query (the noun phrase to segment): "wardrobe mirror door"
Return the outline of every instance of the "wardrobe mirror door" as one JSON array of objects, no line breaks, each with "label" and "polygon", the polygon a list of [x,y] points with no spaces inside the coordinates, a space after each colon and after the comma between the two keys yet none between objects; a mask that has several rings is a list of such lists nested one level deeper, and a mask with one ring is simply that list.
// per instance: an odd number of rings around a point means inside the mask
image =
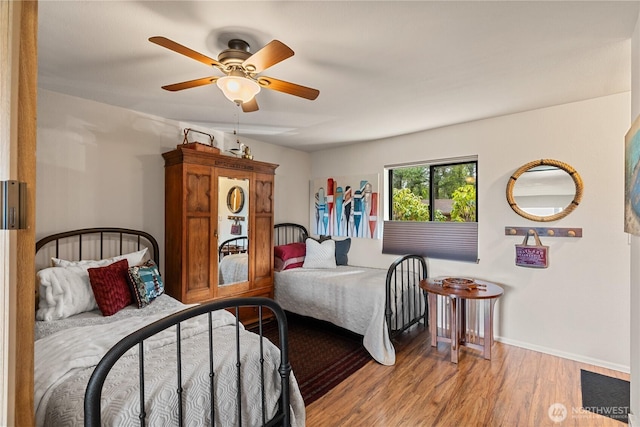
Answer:
[{"label": "wardrobe mirror door", "polygon": [[248,281],[248,251],[249,243],[248,239],[249,213],[249,179],[242,179],[220,176],[218,183],[218,254],[219,258],[218,277],[218,286],[224,286]]}]

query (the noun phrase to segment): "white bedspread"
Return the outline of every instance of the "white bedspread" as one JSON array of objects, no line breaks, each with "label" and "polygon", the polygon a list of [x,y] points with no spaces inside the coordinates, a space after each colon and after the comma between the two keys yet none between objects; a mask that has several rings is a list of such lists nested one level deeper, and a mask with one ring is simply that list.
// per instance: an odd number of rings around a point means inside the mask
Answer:
[{"label": "white bedspread", "polygon": [[248,253],[241,253],[239,254],[235,254],[225,255],[221,260],[219,264],[219,281],[220,285],[248,281]]},{"label": "white bedspread", "polygon": [[395,361],[395,351],[389,336],[385,316],[385,304],[386,294],[385,287],[387,270],[349,266],[339,266],[334,269],[315,269],[297,268],[275,273],[275,300],[287,311],[327,321],[363,336],[363,344],[375,360],[384,365],[393,365]]},{"label": "white bedspread", "polygon": [[[93,369],[109,348],[126,335],[168,314],[164,312],[144,317],[130,317],[106,324],[74,327],[51,334],[35,342],[35,404],[37,425],[82,425],[85,388]],[[175,363],[175,327],[144,341],[147,424],[152,425],[176,424],[177,405]],[[183,396],[186,400],[185,425],[201,425],[209,420],[208,320],[206,314],[182,323],[182,364]],[[237,425],[236,406],[236,383],[235,318],[225,310],[213,313],[216,381],[216,425]],[[104,385],[102,399],[103,408],[102,421],[104,425],[125,425],[138,422],[139,402],[137,346],[115,364]],[[243,425],[261,425],[261,404],[259,379],[260,369],[258,362],[259,336],[241,329],[242,389],[242,407]],[[279,365],[279,350],[265,339],[265,388],[268,418],[276,412],[281,380],[275,367]],[[292,425],[305,426],[305,408],[293,374],[291,380],[291,399]]]}]

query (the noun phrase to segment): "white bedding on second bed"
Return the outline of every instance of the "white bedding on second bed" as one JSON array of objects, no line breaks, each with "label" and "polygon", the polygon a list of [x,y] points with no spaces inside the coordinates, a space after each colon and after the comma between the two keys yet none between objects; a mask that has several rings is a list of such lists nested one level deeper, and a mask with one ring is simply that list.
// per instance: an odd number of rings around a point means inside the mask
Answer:
[{"label": "white bedding on second bed", "polygon": [[384,365],[393,365],[395,361],[395,351],[390,339],[385,316],[386,286],[387,270],[350,266],[339,266],[334,269],[319,269],[297,268],[275,272],[275,300],[287,311],[327,321],[363,336],[363,345],[376,361]]},{"label": "white bedding on second bed", "polygon": [[234,254],[226,255],[220,260],[219,267],[219,284],[222,285],[246,281],[248,280],[248,253],[241,253],[239,254]]},{"label": "white bedding on second bed", "polygon": [[[35,347],[35,405],[37,425],[81,425],[85,388],[93,369],[109,348],[126,335],[153,321],[187,307],[165,295],[144,309],[124,309],[111,319],[89,314],[54,322],[39,322]],[[148,425],[175,424],[177,397],[175,391],[175,328],[171,328],[145,341],[145,377],[150,383],[145,390],[147,402],[153,402],[153,410],[149,410]],[[200,425],[209,417],[208,398],[208,368],[198,368],[208,366],[208,317],[204,315],[182,323],[184,397],[189,403],[185,425]],[[225,407],[216,408],[217,425],[236,425],[235,396],[236,389],[235,346],[235,317],[226,311],[213,312],[217,403]],[[103,388],[103,406],[119,408],[117,412],[111,410],[103,412],[103,425],[124,425],[126,420],[136,422],[139,409],[137,346],[115,364]],[[243,378],[243,423],[261,424],[259,376],[259,365],[248,361],[257,359],[256,351],[259,347],[259,335],[241,330],[241,342]],[[270,367],[279,365],[279,352],[276,347],[265,341],[265,359],[267,366],[265,378],[266,402],[270,417],[275,413],[280,386],[278,371]],[[291,390],[292,425],[304,426],[304,404],[292,374]],[[153,387],[162,382],[168,387],[159,393]]]}]

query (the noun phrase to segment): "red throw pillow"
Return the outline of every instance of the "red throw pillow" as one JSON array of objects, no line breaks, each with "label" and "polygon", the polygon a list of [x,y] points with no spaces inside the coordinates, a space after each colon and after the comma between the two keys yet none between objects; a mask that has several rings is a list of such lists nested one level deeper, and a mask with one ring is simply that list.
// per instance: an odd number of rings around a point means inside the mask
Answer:
[{"label": "red throw pillow", "polygon": [[306,251],[306,244],[303,242],[298,242],[274,247],[275,265],[275,269],[278,271],[294,268],[302,267]]},{"label": "red throw pillow", "polygon": [[114,314],[129,305],[133,303],[131,292],[127,281],[128,273],[128,261],[124,259],[106,266],[97,268],[89,268],[88,271],[90,282],[98,307],[104,316],[109,316]]}]

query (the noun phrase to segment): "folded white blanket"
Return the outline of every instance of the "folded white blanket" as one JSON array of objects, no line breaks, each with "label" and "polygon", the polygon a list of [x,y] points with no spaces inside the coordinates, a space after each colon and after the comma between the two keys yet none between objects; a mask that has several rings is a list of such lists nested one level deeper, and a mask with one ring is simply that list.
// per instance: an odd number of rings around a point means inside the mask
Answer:
[{"label": "folded white blanket", "polygon": [[241,253],[239,254],[231,254],[223,257],[219,264],[219,281],[220,285],[224,285],[232,283],[242,282],[248,280],[248,253]]}]

